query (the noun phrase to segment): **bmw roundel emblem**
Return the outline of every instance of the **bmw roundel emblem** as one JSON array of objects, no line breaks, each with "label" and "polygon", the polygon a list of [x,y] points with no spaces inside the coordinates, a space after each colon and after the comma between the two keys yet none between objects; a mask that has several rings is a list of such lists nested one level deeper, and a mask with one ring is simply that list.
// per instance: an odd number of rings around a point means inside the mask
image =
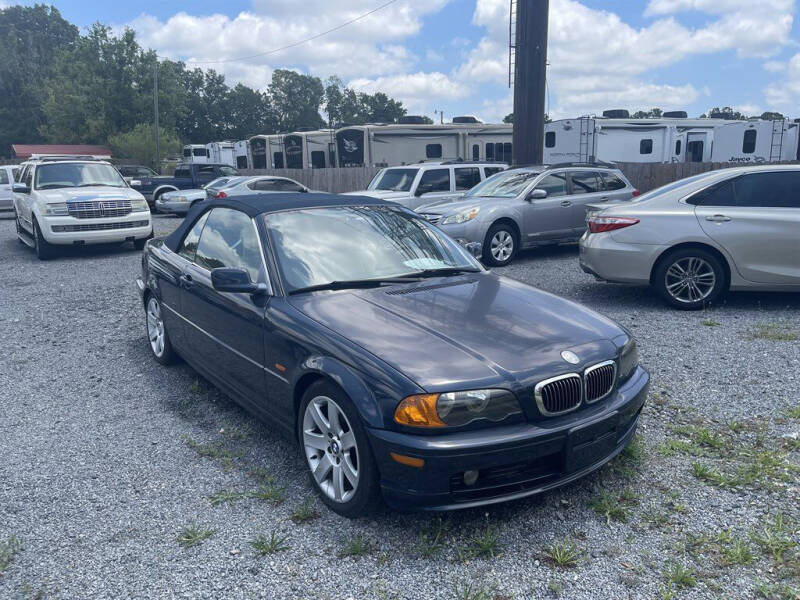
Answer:
[{"label": "bmw roundel emblem", "polygon": [[580,361],[579,356],[572,351],[566,350],[561,352],[561,357],[567,362],[571,364],[578,364]]}]

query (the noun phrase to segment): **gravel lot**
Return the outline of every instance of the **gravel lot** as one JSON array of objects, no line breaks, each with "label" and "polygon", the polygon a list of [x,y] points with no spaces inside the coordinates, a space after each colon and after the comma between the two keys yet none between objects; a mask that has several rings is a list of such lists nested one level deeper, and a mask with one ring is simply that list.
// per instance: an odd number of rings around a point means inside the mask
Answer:
[{"label": "gravel lot", "polygon": [[[0,573],[0,598],[457,598],[467,600],[550,598],[794,598],[800,587],[800,442],[800,294],[735,294],[723,305],[702,313],[674,313],[646,290],[599,284],[578,269],[576,246],[526,252],[504,274],[582,302],[630,327],[638,337],[642,361],[653,373],[652,393],[634,449],[596,475],[546,496],[496,507],[441,516],[388,513],[355,522],[339,518],[314,499],[301,457],[292,444],[246,414],[185,365],[162,369],[150,358],[134,279],[139,270],[139,254],[128,247],[78,249],[44,264],[16,240],[11,220],[0,222],[0,340],[5,352],[0,368]],[[178,542],[185,526],[192,524],[211,536],[188,548]],[[260,556],[250,542],[274,534],[280,551]],[[576,566],[559,566],[553,555],[573,547],[578,556]],[[156,234],[170,232],[180,221],[159,215]]]}]

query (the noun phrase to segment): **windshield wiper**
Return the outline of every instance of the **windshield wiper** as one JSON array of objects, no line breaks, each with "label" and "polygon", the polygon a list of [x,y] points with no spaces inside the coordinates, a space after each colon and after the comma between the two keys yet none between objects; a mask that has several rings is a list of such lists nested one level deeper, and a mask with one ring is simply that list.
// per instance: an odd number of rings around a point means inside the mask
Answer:
[{"label": "windshield wiper", "polygon": [[366,279],[335,281],[303,287],[290,291],[289,295],[304,293],[312,291],[363,288],[378,287],[384,284],[391,283],[411,283],[415,281],[416,274],[409,276]]}]

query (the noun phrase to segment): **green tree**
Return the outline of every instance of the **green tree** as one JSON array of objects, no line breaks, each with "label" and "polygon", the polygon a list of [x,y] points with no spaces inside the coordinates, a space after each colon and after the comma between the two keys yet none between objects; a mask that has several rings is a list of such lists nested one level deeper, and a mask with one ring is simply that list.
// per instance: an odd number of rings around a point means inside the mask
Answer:
[{"label": "green tree", "polygon": [[43,141],[39,131],[46,119],[42,109],[47,93],[44,84],[55,72],[55,58],[56,54],[72,47],[79,38],[78,29],[63,18],[57,9],[51,6],[37,4],[33,6],[16,5],[0,10],[0,156],[11,156],[11,143],[33,143]]},{"label": "green tree", "polygon": [[278,128],[283,131],[292,131],[302,128],[321,128],[325,124],[320,114],[325,94],[322,82],[319,78],[313,76],[300,74],[294,71],[279,69],[273,72],[271,82],[269,86],[269,96],[276,115]]},{"label": "green tree", "polygon": [[[155,168],[161,163],[156,158],[156,152],[154,130],[154,126],[150,124],[138,124],[132,130],[115,134],[109,137],[108,142],[115,158],[142,164],[148,164]],[[159,140],[160,160],[170,155],[180,154],[182,143],[175,131],[159,127]]]}]

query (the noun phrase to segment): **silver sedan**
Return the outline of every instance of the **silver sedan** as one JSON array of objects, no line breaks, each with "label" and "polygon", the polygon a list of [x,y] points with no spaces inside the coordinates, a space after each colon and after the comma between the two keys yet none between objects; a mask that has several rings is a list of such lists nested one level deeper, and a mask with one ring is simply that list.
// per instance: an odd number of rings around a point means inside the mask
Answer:
[{"label": "silver sedan", "polygon": [[588,229],[580,241],[580,261],[582,269],[604,281],[650,285],[673,307],[689,310],[699,309],[715,302],[728,290],[800,291],[800,166],[770,166],[734,168],[711,172],[675,182],[639,197],[637,201],[607,208],[590,214],[588,218]]}]

